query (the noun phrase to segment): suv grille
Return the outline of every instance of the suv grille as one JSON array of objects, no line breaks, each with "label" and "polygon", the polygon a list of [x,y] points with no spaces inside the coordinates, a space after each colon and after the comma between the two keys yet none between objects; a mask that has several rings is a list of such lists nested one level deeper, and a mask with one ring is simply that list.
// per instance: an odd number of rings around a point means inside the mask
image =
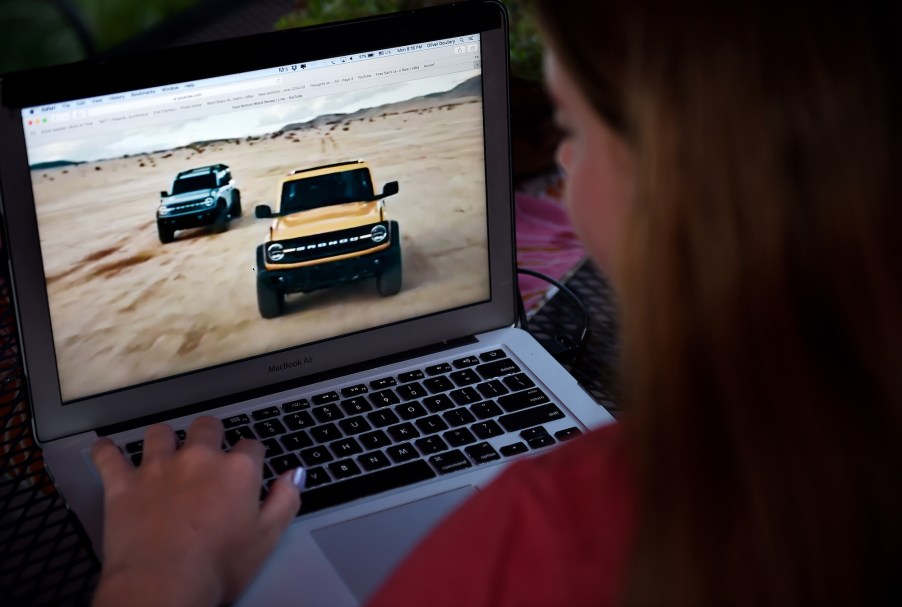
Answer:
[{"label": "suv grille", "polygon": [[[372,236],[373,229],[377,226],[383,226],[387,234],[390,234],[388,222],[381,222],[344,230],[294,239],[277,241],[266,243],[265,248],[267,258],[270,262],[282,264],[290,264],[364,251],[386,244],[390,242],[390,235],[380,242],[374,242]],[[281,245],[281,257],[275,260],[270,247],[274,244]]]}]

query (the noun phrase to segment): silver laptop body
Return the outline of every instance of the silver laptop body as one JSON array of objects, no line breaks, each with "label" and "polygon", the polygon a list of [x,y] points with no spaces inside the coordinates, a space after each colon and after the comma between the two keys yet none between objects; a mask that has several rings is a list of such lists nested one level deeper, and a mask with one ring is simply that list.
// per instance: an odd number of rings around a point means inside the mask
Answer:
[{"label": "silver laptop body", "polygon": [[22,350],[36,433],[51,475],[101,554],[102,489],[88,452],[99,435],[110,436],[137,463],[145,426],[162,421],[182,431],[200,414],[222,418],[230,441],[253,435],[268,447],[267,480],[297,463],[316,473],[302,496],[304,506],[279,547],[241,602],[251,604],[355,605],[364,602],[425,532],[512,462],[612,420],[531,336],[516,327],[516,286],[509,135],[507,23],[500,3],[465,3],[309,29],[286,31],[93,64],[78,64],[7,76],[0,84],[0,192]]}]

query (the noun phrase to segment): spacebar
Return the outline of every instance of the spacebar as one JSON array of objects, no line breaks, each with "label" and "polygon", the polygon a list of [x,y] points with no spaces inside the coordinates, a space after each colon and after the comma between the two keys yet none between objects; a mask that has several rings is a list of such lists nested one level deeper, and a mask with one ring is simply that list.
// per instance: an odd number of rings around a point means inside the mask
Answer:
[{"label": "spacebar", "polygon": [[301,493],[302,504],[298,514],[305,514],[350,501],[436,477],[436,473],[432,469],[424,460],[413,462],[367,474],[359,477],[335,483],[325,487],[307,490]]}]

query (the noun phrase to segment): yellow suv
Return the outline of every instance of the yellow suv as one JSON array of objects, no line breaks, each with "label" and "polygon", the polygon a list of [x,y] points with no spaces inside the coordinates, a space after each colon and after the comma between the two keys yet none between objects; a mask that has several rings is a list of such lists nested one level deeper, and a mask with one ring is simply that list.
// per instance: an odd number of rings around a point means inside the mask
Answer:
[{"label": "yellow suv", "polygon": [[379,293],[384,296],[398,294],[402,285],[400,234],[397,222],[388,220],[383,199],[398,193],[398,181],[386,183],[380,195],[375,195],[369,166],[363,161],[351,161],[294,171],[281,179],[275,210],[264,204],[255,208],[256,218],[273,218],[267,240],[256,248],[258,312],[265,318],[279,317],[284,311],[284,298],[287,293],[305,293],[372,277],[376,278]]}]

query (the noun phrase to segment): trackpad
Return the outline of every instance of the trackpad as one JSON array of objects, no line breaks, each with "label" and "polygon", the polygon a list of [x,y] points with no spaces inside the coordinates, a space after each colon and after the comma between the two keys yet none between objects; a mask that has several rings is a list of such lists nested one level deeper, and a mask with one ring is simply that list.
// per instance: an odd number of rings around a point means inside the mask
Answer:
[{"label": "trackpad", "polygon": [[312,531],[313,538],[359,602],[364,603],[378,588],[399,562],[429,530],[464,500],[476,492],[476,488],[467,486],[338,524]]}]

